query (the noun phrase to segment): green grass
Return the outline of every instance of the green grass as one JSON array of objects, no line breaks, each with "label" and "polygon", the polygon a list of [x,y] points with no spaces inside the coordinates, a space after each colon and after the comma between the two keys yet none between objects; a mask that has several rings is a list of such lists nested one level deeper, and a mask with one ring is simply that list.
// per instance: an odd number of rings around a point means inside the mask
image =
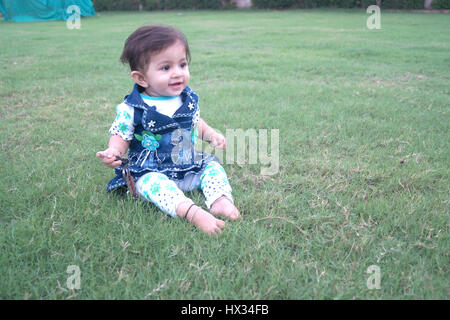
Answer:
[{"label": "green grass", "polygon": [[[81,30],[68,30],[64,22],[16,23],[0,22],[0,125],[1,143],[0,164],[0,298],[11,299],[450,299],[449,270],[449,165],[450,53],[449,15],[382,12],[380,30],[367,30],[365,11],[301,10],[297,11],[165,12],[145,13],[102,13],[82,20]],[[132,88],[127,69],[118,62],[125,38],[139,26],[151,23],[171,24],[181,29],[189,38],[192,53],[191,86],[199,94],[203,118],[216,129],[280,129],[280,170],[275,176],[260,176],[261,165],[225,165],[242,218],[240,222],[229,222],[218,238],[210,238],[181,219],[170,219],[152,205],[117,194],[106,194],[105,185],[114,175],[94,155],[106,147],[115,107]],[[81,271],[81,289],[69,290],[66,285],[68,265],[78,265]],[[381,268],[381,289],[368,290],[366,269],[373,264]],[[188,195],[203,205],[203,194],[194,191]]]}]

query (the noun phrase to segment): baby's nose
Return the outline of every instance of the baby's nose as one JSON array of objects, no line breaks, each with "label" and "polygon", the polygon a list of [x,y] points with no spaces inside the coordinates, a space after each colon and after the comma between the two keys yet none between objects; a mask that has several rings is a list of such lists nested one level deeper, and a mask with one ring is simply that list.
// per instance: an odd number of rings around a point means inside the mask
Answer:
[{"label": "baby's nose", "polygon": [[182,69],[178,67],[176,68],[174,68],[172,76],[174,77],[178,77],[182,75]]}]

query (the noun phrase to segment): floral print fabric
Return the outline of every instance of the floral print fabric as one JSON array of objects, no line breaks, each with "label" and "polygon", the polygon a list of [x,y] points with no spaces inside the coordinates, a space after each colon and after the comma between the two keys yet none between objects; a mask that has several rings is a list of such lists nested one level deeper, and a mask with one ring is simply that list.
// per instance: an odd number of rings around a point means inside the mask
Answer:
[{"label": "floral print fabric", "polygon": [[[146,174],[139,179],[136,184],[137,193],[144,199],[153,203],[161,210],[172,217],[177,217],[176,209],[180,203],[189,200],[177,186],[176,183],[163,174],[155,172],[151,172]],[[227,178],[225,171],[219,163],[213,161],[208,164],[200,178],[200,185],[206,199],[206,203],[208,210],[213,202],[223,195],[234,201],[231,194],[232,190]]]},{"label": "floral print fabric", "polygon": [[116,117],[109,130],[110,135],[117,135],[121,137],[127,141],[131,141],[133,138],[134,132],[133,117],[134,113],[133,108],[124,103],[121,103],[116,108]]}]

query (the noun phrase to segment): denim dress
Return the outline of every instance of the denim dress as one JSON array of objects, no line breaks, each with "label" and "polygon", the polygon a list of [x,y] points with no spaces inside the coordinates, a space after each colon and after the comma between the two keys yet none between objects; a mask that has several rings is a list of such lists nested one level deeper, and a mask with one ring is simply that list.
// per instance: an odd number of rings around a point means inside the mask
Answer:
[{"label": "denim dress", "polygon": [[[186,87],[181,94],[182,104],[171,118],[156,111],[156,107],[147,105],[143,100],[140,94],[145,89],[135,84],[133,91],[124,98],[124,102],[134,109],[134,135],[128,151],[129,167],[130,173],[135,182],[146,173],[153,172],[163,173],[170,179],[174,181],[181,190],[188,191],[198,188],[200,184],[200,177],[209,162],[214,161],[220,162],[216,156],[197,151],[194,147],[197,133],[197,129],[193,122],[193,118],[198,108],[198,97],[192,89]],[[116,176],[106,186],[108,192],[126,186],[126,182],[122,175],[122,165],[115,169]]]}]

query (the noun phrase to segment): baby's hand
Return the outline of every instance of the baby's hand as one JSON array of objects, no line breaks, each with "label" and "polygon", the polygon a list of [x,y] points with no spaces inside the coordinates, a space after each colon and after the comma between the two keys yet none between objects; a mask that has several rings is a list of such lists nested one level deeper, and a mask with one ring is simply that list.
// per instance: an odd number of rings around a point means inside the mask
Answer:
[{"label": "baby's hand", "polygon": [[95,153],[97,157],[102,159],[103,164],[110,168],[115,168],[121,165],[122,161],[118,160],[116,160],[116,156],[121,156],[120,152],[117,149],[113,148],[109,148],[103,151]]},{"label": "baby's hand", "polygon": [[222,134],[215,132],[210,138],[210,143],[216,148],[221,149],[225,149],[226,145],[226,139]]}]

